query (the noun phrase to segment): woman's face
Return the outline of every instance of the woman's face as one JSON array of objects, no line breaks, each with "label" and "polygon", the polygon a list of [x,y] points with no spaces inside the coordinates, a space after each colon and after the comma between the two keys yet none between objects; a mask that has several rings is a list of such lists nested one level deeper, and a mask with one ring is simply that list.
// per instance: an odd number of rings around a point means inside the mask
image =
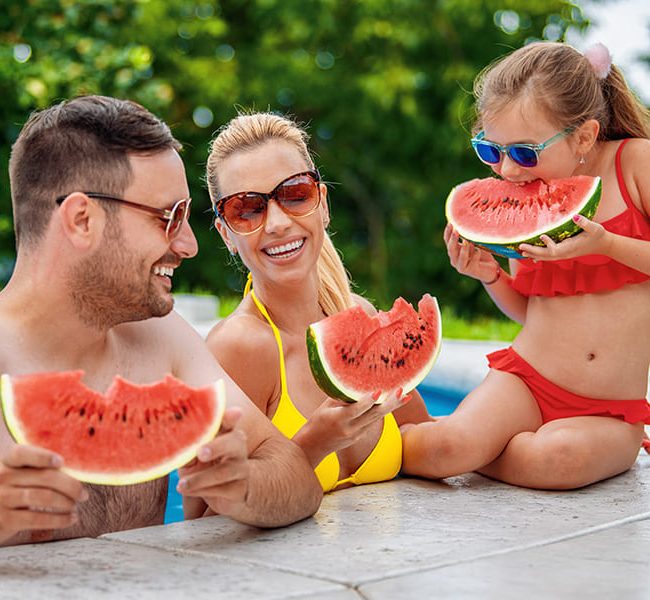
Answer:
[{"label": "woman's face", "polygon": [[[325,184],[319,184],[321,199],[320,207],[310,215],[295,217],[283,211],[275,201],[269,201],[266,207],[266,215],[263,226],[257,231],[248,235],[240,235],[228,229],[220,219],[216,219],[216,227],[230,250],[235,250],[258,282],[263,279],[276,283],[301,283],[315,268],[322,246],[325,227],[328,221],[327,190]],[[217,173],[220,187],[220,196],[224,197],[235,193],[251,191],[269,193],[282,181],[295,174],[311,170],[310,166],[294,145],[283,140],[272,140],[251,150],[237,152],[221,162]]]},{"label": "woman's face", "polygon": [[[562,128],[550,122],[543,111],[529,101],[522,99],[510,104],[484,121],[484,139],[505,146],[516,143],[541,144],[561,132]],[[506,154],[502,154],[500,163],[490,166],[494,172],[509,181],[522,183],[538,179],[547,180],[573,176],[579,164],[580,154],[575,138],[577,134],[573,133],[556,141],[539,152],[537,165],[533,167],[521,167]]]}]

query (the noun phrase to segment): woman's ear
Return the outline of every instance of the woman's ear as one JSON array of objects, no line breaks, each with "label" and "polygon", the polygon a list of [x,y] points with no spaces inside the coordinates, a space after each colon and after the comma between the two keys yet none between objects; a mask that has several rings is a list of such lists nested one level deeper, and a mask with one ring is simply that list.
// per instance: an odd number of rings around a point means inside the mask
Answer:
[{"label": "woman's ear", "polygon": [[327,187],[324,183],[319,183],[320,193],[321,198],[320,205],[320,210],[323,221],[324,229],[328,227],[330,223],[330,218],[328,201],[327,192]]},{"label": "woman's ear", "polygon": [[227,248],[231,255],[237,255],[237,248],[234,244],[230,238],[230,233],[228,229],[220,218],[215,217],[215,227],[219,233]]},{"label": "woman's ear", "polygon": [[577,128],[575,134],[575,138],[577,141],[577,146],[576,150],[579,155],[582,156],[586,155],[592,148],[597,140],[600,128],[599,122],[594,119],[589,119]]},{"label": "woman's ear", "polygon": [[106,213],[97,204],[93,202],[84,194],[80,192],[76,192],[67,196],[58,208],[58,216],[62,231],[72,245],[80,249],[89,249],[103,234],[103,230],[106,223]]}]

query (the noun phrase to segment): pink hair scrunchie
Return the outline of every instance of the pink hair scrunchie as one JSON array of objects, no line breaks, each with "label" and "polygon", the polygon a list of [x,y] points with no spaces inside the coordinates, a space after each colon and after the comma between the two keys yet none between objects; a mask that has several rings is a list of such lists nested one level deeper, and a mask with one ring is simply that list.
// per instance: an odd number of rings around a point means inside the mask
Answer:
[{"label": "pink hair scrunchie", "polygon": [[599,42],[590,47],[583,53],[591,65],[598,79],[605,79],[610,74],[612,63],[612,57],[607,47],[603,44]]}]

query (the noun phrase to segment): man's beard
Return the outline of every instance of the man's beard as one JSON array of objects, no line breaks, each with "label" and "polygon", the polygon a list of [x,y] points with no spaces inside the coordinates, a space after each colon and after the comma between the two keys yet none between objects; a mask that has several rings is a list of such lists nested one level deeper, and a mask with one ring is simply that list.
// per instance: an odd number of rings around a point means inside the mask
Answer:
[{"label": "man's beard", "polygon": [[106,329],[125,322],[139,321],[168,314],[173,309],[173,300],[167,295],[163,296],[153,285],[153,275],[151,269],[144,260],[131,255],[124,248],[122,232],[118,227],[108,225],[101,246],[94,254],[73,267],[67,277],[70,295],[72,302],[81,321],[90,327]]}]

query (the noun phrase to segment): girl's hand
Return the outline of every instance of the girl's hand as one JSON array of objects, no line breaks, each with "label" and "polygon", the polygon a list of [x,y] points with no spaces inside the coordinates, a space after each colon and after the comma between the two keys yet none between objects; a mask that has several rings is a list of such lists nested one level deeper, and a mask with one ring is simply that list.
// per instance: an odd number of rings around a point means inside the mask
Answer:
[{"label": "girl's hand", "polygon": [[389,413],[408,402],[410,396],[402,397],[402,389],[392,391],[382,404],[375,404],[377,394],[369,394],[357,402],[350,403],[327,397],[292,440],[300,445],[314,468],[319,464],[326,455],[352,445],[362,437],[370,426],[383,418]]},{"label": "girl's hand", "polygon": [[444,231],[444,239],[451,265],[460,273],[479,280],[483,282],[493,282],[500,268],[498,263],[491,253],[476,246],[467,240],[461,239],[456,231],[451,224],[448,224]]},{"label": "girl's hand", "polygon": [[545,235],[540,236],[545,246],[536,246],[528,244],[522,244],[518,247],[524,257],[536,260],[551,260],[568,259],[591,254],[607,254],[609,243],[609,234],[601,224],[590,220],[580,215],[576,215],[573,220],[584,230],[578,234],[557,243]]}]

